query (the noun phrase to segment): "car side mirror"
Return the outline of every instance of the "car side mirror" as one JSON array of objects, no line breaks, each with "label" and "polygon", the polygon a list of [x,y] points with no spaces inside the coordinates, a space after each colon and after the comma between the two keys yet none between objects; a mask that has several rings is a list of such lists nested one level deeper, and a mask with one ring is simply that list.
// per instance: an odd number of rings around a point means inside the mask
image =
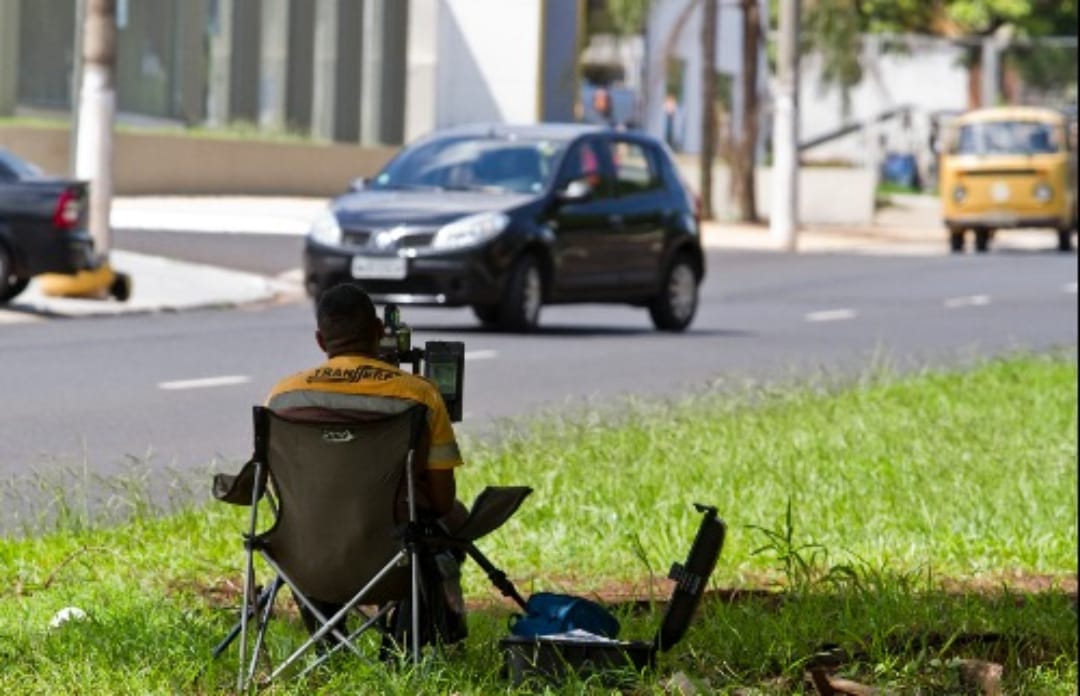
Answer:
[{"label": "car side mirror", "polygon": [[352,180],[349,185],[349,191],[355,192],[364,190],[367,186],[369,179],[366,177],[359,177]]},{"label": "car side mirror", "polygon": [[570,182],[566,187],[559,192],[558,196],[561,201],[568,202],[581,202],[587,200],[592,194],[592,187],[585,179],[579,179]]}]

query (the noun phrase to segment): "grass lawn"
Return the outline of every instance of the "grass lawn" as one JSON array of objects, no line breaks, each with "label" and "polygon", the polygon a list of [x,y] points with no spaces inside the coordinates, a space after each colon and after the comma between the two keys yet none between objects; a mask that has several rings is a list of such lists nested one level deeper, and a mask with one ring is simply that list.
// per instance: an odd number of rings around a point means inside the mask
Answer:
[{"label": "grass lawn", "polygon": [[[698,396],[676,403],[634,405],[614,424],[589,414],[522,425],[498,444],[463,442],[469,462],[458,478],[467,501],[486,484],[528,484],[536,489],[516,517],[479,546],[523,591],[560,590],[614,600],[626,596],[662,599],[670,589],[662,578],[673,561],[684,559],[699,519],[692,502],[715,504],[728,526],[727,541],[702,609],[686,638],[633,686],[633,693],[661,692],[673,674],[710,692],[788,693],[801,690],[804,673],[822,644],[833,644],[837,675],[903,693],[951,693],[963,689],[963,659],[1000,663],[1007,693],[1075,693],[1077,680],[1077,365],[1073,354],[1053,357],[1023,356],[989,362],[963,372],[868,376],[858,384],[769,388]],[[190,506],[158,516],[135,485],[127,490],[133,515],[121,524],[100,525],[80,509],[77,491],[68,491],[59,520],[47,532],[0,541],[0,693],[216,693],[230,689],[234,666],[228,658],[206,667],[208,652],[231,626],[242,558],[238,538],[246,510],[218,504]],[[475,567],[468,564],[465,582],[471,605],[470,637],[464,650],[428,661],[416,671],[343,663],[340,670],[276,688],[278,693],[507,693],[497,646],[510,611]],[[660,613],[619,604],[626,637],[650,639]],[[302,631],[283,600],[288,618],[270,645],[277,654]],[[90,618],[49,630],[50,617],[67,605],[83,608]],[[567,693],[603,692],[611,687],[594,680],[562,686]]]}]

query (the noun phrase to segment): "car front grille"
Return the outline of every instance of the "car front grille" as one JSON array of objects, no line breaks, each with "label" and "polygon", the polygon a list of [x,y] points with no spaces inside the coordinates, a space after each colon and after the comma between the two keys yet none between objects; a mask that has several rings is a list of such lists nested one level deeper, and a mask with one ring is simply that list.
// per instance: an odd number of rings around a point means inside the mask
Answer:
[{"label": "car front grille", "polygon": [[[343,232],[342,241],[343,245],[351,247],[362,247],[384,251],[410,248],[414,249],[429,247],[434,237],[436,230],[431,228],[407,228],[373,229],[345,228]],[[383,245],[380,238],[383,232],[391,232],[393,240],[390,244]]]},{"label": "car front grille", "polygon": [[343,243],[349,246],[365,246],[369,241],[372,235],[372,231],[364,229],[345,229],[343,232]]}]

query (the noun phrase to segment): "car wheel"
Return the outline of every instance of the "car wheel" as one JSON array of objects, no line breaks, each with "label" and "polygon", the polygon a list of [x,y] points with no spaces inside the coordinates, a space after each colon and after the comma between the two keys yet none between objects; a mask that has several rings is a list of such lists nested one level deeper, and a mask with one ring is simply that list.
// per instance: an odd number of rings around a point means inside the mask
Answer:
[{"label": "car wheel", "polygon": [[975,251],[979,253],[985,253],[989,251],[991,239],[992,239],[993,231],[989,229],[979,229],[975,231]]},{"label": "car wheel", "polygon": [[965,245],[965,231],[962,229],[950,229],[949,234],[949,241],[950,251],[953,253],[963,253]]},{"label": "car wheel", "polygon": [[29,283],[29,278],[21,278],[17,277],[12,274],[13,264],[10,252],[2,245],[0,245],[0,303],[8,302],[19,294],[26,288]]},{"label": "car wheel", "polygon": [[690,258],[684,254],[675,258],[665,273],[660,291],[650,305],[650,315],[655,327],[659,330],[677,332],[685,330],[695,316],[698,300],[698,277]]},{"label": "car wheel", "polygon": [[1063,253],[1072,251],[1073,243],[1073,231],[1069,229],[1060,229],[1057,231],[1058,239],[1058,243],[1057,247],[1058,251]]},{"label": "car wheel", "polygon": [[525,255],[519,258],[510,272],[499,309],[499,323],[504,329],[521,332],[527,332],[536,328],[543,299],[543,277],[537,259],[531,255]]},{"label": "car wheel", "polygon": [[499,313],[500,309],[499,305],[476,304],[471,307],[474,314],[484,325],[493,325],[499,323]]}]

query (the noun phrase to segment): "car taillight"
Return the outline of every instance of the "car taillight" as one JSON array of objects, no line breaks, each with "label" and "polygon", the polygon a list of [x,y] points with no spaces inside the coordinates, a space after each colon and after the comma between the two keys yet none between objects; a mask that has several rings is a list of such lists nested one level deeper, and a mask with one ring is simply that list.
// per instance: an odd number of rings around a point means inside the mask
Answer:
[{"label": "car taillight", "polygon": [[78,224],[81,214],[82,203],[81,198],[76,190],[72,189],[65,189],[57,200],[57,204],[52,217],[53,224],[58,228],[66,230],[73,229]]},{"label": "car taillight", "polygon": [[700,226],[702,215],[702,200],[700,195],[694,194],[694,211],[695,219]]}]

